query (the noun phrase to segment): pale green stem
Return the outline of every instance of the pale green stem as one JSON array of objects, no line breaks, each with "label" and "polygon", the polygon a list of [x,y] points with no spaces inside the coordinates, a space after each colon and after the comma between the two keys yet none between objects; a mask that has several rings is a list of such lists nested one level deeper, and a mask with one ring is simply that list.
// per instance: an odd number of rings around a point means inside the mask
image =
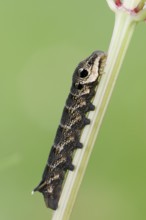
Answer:
[{"label": "pale green stem", "polygon": [[[132,16],[131,14],[126,11],[121,9],[121,10],[117,9],[114,4],[112,0],[107,0],[110,7],[115,11],[116,15],[115,24],[112,38],[108,52],[108,56],[107,61],[105,68],[105,73],[103,75],[99,84],[95,98],[93,102],[96,107],[95,111],[89,113],[89,117],[91,121],[90,125],[85,127],[81,139],[82,144],[83,142],[83,149],[78,149],[73,160],[73,164],[75,165],[75,169],[73,172],[69,172],[65,183],[59,204],[59,208],[54,213],[52,220],[69,220],[70,215],[73,207],[76,196],[87,166],[88,161],[94,145],[103,117],[105,112],[116,80],[122,63],[127,49],[138,19],[137,20],[136,15]],[[138,15],[140,20],[142,16]],[[129,6],[132,7],[132,5]]]}]

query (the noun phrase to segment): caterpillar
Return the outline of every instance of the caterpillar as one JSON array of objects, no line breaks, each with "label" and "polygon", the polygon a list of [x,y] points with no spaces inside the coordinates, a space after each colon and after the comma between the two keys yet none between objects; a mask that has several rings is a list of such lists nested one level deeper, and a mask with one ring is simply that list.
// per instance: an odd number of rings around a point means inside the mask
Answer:
[{"label": "caterpillar", "polygon": [[92,103],[92,100],[94,96],[100,80],[101,76],[102,76],[106,58],[106,54],[101,51],[95,51],[87,58],[79,63],[73,74],[72,83],[71,89],[64,108],[59,126],[57,130],[53,145],[50,152],[46,166],[43,173],[41,182],[39,184],[34,190],[42,193],[47,207],[55,210],[58,208],[58,204],[60,197],[64,180],[68,170],[73,172],[74,166],[72,163],[74,153],[76,149],[84,147],[80,140],[81,134],[83,129],[86,125],[90,124],[90,120],[87,117],[87,113],[90,111],[94,111],[95,107]]}]

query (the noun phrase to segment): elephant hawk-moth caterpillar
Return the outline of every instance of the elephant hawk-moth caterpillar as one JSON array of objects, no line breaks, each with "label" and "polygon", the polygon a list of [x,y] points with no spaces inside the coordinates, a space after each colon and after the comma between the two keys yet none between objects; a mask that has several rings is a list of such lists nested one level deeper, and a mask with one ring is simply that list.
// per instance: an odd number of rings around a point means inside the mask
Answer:
[{"label": "elephant hawk-moth caterpillar", "polygon": [[91,102],[94,96],[100,80],[104,67],[106,58],[106,54],[101,51],[95,51],[87,58],[79,63],[73,74],[72,84],[70,92],[65,105],[59,127],[58,127],[55,139],[49,155],[47,163],[42,176],[42,180],[38,186],[34,190],[42,193],[47,207],[55,210],[57,209],[65,177],[68,170],[74,171],[74,166],[72,163],[74,152],[77,148],[83,148],[82,143],[80,143],[80,138],[83,128],[88,124],[90,124],[90,120],[88,119],[86,114],[90,111],[94,111],[95,107]]}]

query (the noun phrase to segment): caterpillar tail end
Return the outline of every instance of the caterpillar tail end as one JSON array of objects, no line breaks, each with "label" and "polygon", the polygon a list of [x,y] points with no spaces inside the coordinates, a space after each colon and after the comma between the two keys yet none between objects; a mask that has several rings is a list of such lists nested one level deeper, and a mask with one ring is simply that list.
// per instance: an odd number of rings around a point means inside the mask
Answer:
[{"label": "caterpillar tail end", "polygon": [[55,211],[58,207],[58,199],[56,199],[49,197],[45,197],[45,194],[44,196],[44,200],[47,207],[48,208],[49,208]]},{"label": "caterpillar tail end", "polygon": [[41,181],[39,185],[32,191],[32,195],[36,192],[38,191],[39,192],[43,194],[45,203],[47,208],[49,208],[53,210],[56,210],[58,207],[58,199],[59,201],[58,197],[56,198],[50,194],[47,193],[47,191],[46,186],[47,186],[46,182],[42,181]]}]

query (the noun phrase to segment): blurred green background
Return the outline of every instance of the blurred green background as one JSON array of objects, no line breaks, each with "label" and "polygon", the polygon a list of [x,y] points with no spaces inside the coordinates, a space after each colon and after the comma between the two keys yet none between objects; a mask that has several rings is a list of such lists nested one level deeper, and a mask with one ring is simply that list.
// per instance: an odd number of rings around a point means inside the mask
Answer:
[{"label": "blurred green background", "polygon": [[[108,8],[106,1],[90,1],[76,0],[72,1],[28,0],[8,0],[0,2],[0,54],[1,58],[0,71],[0,100],[1,104],[0,111],[0,220],[51,219],[52,211],[46,208],[41,194],[37,193],[31,196],[32,189],[39,183],[55,134],[71,84],[71,79],[74,69],[79,62],[97,49],[107,51],[114,22],[114,15]],[[108,220],[141,220],[146,219],[146,149],[146,101],[145,97],[146,91],[146,60],[145,56],[146,46],[145,41],[146,37],[146,24],[143,22],[138,25],[133,37],[116,85],[97,140],[70,219],[75,220],[83,219]]]}]

